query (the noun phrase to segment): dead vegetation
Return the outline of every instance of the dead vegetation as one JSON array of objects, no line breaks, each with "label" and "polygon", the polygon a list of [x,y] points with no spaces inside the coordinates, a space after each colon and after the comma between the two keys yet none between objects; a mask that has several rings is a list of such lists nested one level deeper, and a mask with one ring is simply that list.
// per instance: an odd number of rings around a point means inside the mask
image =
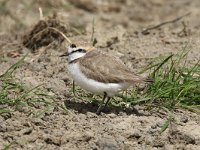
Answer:
[{"label": "dead vegetation", "polygon": [[[23,36],[23,42],[22,42],[24,46],[32,50],[32,52],[34,52],[41,47],[50,45],[52,43],[57,43],[57,45],[60,45],[65,39],[58,31],[60,31],[61,32],[69,37],[75,34],[77,34],[75,31],[70,28],[70,26],[65,23],[61,22],[55,15],[52,17],[48,17],[50,18],[40,20],[37,24],[34,25],[28,33]],[[57,31],[55,30],[59,30]]]}]

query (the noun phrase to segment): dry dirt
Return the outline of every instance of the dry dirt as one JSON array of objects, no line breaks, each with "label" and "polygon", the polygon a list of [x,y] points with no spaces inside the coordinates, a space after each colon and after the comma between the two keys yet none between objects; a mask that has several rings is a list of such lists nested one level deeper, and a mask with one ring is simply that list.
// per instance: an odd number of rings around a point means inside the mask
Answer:
[{"label": "dry dirt", "polygon": [[[116,1],[102,0],[97,1],[87,0],[60,0],[56,1],[50,0],[29,1],[23,0],[0,0],[0,75],[24,55],[30,51],[23,64],[15,73],[14,78],[18,81],[23,82],[28,89],[43,83],[42,89],[45,93],[54,96],[54,104],[60,106],[65,106],[69,111],[68,115],[56,107],[37,117],[33,115],[28,115],[27,110],[16,111],[8,115],[4,114],[0,115],[0,150],[11,143],[10,149],[72,149],[115,150],[119,149],[130,150],[150,149],[169,150],[175,149],[186,150],[196,150],[200,149],[200,119],[199,115],[185,110],[177,110],[174,112],[175,120],[166,131],[160,134],[160,131],[167,118],[167,114],[157,113],[151,113],[145,110],[143,106],[137,106],[132,110],[111,106],[99,116],[94,113],[97,108],[97,104],[78,98],[73,97],[70,91],[72,86],[72,82],[66,73],[67,61],[57,56],[66,51],[66,45],[55,39],[54,41],[46,46],[30,50],[23,45],[24,35],[28,35],[35,24],[37,24],[40,18],[38,8],[41,7],[45,18],[53,15],[66,24],[66,27],[70,28],[68,36],[75,43],[86,45],[91,45],[92,26],[94,29],[94,36],[97,41],[95,47],[107,52],[118,55],[126,64],[131,69],[138,71],[149,62],[153,58],[165,53],[181,51],[186,44],[191,50],[189,59],[194,60],[200,58],[200,46],[199,42],[200,28],[200,0],[120,0]],[[149,31],[146,35],[141,32],[147,28],[178,17],[184,15],[190,11],[190,15],[185,17],[180,20]],[[38,105],[33,111],[39,112],[46,107]],[[49,32],[40,37],[47,38]],[[83,95],[87,93],[80,93]]]}]

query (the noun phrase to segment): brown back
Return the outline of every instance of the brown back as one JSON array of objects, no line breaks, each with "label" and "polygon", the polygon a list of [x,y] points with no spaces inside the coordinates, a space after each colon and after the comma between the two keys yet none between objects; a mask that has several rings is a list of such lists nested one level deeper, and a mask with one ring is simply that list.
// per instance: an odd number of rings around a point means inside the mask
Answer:
[{"label": "brown back", "polygon": [[119,58],[113,57],[101,52],[102,51],[96,50],[94,50],[89,52],[84,56],[77,61],[81,64],[80,67],[81,71],[86,75],[86,77],[96,80],[100,82],[109,83],[125,83],[123,82],[134,83],[142,82],[146,79],[143,77],[141,77],[135,74],[127,68]]}]

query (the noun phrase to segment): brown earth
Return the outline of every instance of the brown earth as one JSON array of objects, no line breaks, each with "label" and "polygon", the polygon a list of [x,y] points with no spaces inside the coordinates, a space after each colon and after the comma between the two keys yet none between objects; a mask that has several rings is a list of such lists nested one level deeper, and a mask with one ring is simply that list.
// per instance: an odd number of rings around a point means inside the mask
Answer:
[{"label": "brown earth", "polygon": [[[75,43],[83,45],[91,45],[91,36],[94,28],[94,36],[97,41],[95,47],[108,52],[119,56],[126,64],[131,69],[138,71],[148,63],[151,59],[160,55],[171,52],[175,53],[183,49],[186,45],[191,51],[189,58],[191,60],[196,60],[200,58],[200,46],[199,42],[200,26],[200,0],[124,0],[113,1],[105,0],[100,1],[84,0],[63,0],[53,1],[41,0],[37,1],[31,0],[27,1],[23,0],[9,1],[1,0],[0,3],[0,74],[4,72],[14,63],[31,50],[21,67],[17,69],[14,76],[15,80],[23,82],[26,87],[29,88],[42,84],[41,90],[45,93],[54,97],[54,107],[50,107],[48,111],[39,115],[28,114],[29,110],[25,108],[8,114],[0,114],[0,148],[2,149],[7,145],[11,144],[9,149],[97,149],[110,150],[123,149],[127,150],[154,149],[169,150],[174,149],[195,150],[200,149],[200,119],[199,115],[185,110],[176,110],[174,113],[175,119],[166,131],[160,134],[160,130],[167,119],[168,115],[165,113],[152,112],[146,111],[144,106],[135,106],[135,109],[126,109],[112,105],[104,112],[99,117],[94,113],[97,108],[97,104],[83,99],[74,97],[70,91],[72,87],[71,81],[67,74],[67,61],[57,56],[66,51],[66,45],[55,34],[55,32],[45,32],[45,36],[40,36],[40,40],[48,37],[48,33],[51,34],[51,40],[45,41],[33,50],[26,48],[23,44],[25,37],[27,41],[32,28],[38,23],[40,18],[38,8],[41,7],[45,18],[52,16],[64,23],[67,30],[61,30]],[[144,29],[176,18],[187,14],[189,11],[190,15],[184,17],[178,21],[167,24],[143,34]],[[32,111],[36,114],[42,112],[45,107],[43,103],[34,107]],[[59,107],[64,105],[68,110],[68,115]],[[35,41],[30,39],[29,44],[36,44],[37,40]],[[78,95],[84,95],[89,93],[82,92]]]}]

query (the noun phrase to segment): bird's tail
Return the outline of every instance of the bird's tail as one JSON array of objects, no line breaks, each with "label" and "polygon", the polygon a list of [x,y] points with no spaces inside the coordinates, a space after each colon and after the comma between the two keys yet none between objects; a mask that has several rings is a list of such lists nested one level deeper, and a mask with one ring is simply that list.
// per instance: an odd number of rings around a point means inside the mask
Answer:
[{"label": "bird's tail", "polygon": [[144,79],[144,82],[149,83],[153,83],[154,81],[155,80],[149,77],[148,77]]},{"label": "bird's tail", "polygon": [[136,76],[135,77],[133,81],[136,83],[145,83],[143,82],[148,83],[152,83],[155,81],[153,79],[149,77],[145,77],[139,76],[138,75]]}]

